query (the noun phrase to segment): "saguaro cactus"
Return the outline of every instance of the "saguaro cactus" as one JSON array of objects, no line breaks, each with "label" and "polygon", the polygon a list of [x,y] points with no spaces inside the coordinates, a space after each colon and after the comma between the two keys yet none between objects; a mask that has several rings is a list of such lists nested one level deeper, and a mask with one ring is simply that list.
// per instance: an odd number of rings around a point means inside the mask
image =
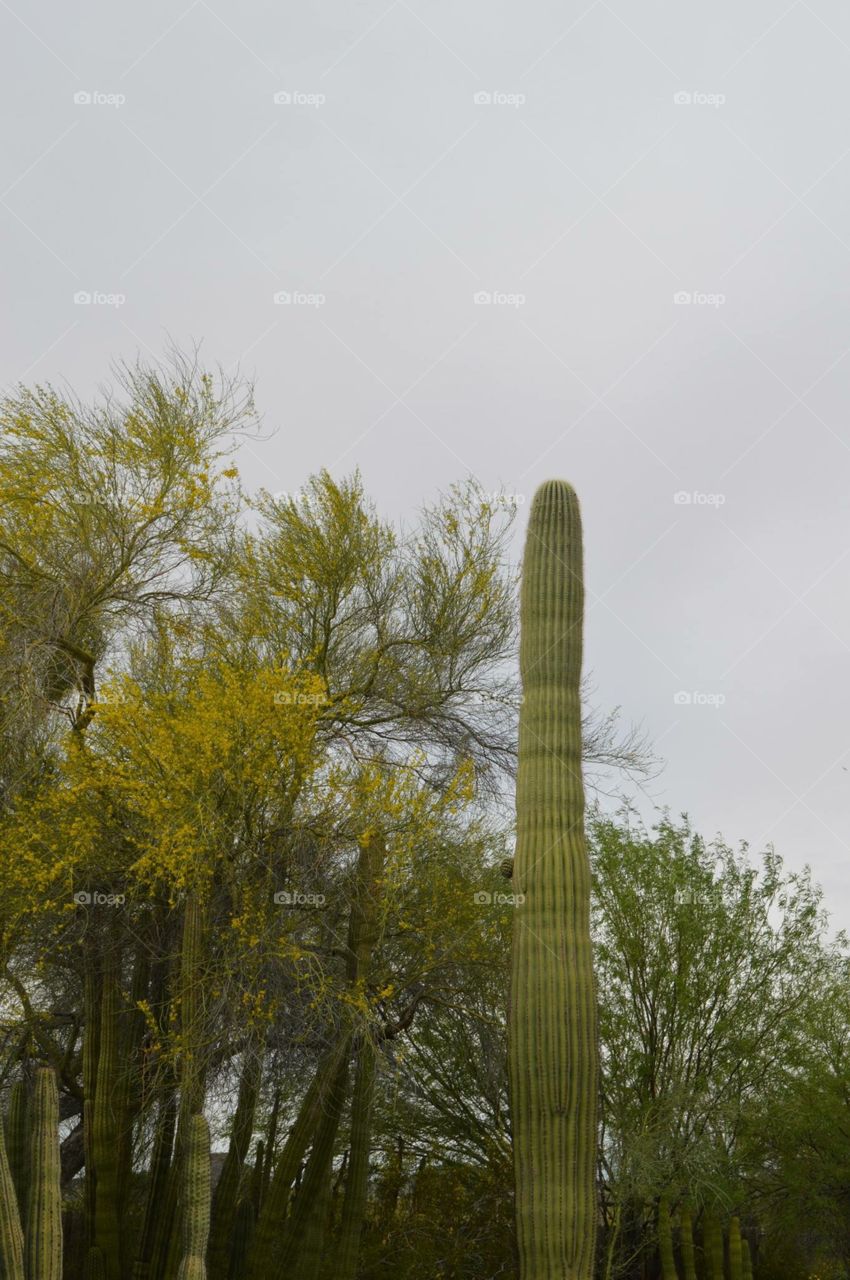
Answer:
[{"label": "saguaro cactus", "polygon": [[12,1174],[7,1157],[2,1127],[0,1127],[0,1274],[8,1280],[24,1280],[23,1236],[17,1198]]},{"label": "saguaro cactus", "polygon": [[567,483],[552,480],[539,487],[531,507],[522,572],[520,662],[524,699],[520,715],[517,796],[517,839],[513,878],[519,899],[514,928],[509,1034],[518,1245],[522,1280],[590,1280],[593,1271],[597,1212],[595,1180],[598,1066],[596,1001],[590,934],[590,871],[584,833],[580,691],[584,589],[581,521],[577,496]]},{"label": "saguaro cactus", "polygon": [[61,1209],[58,1090],[54,1070],[45,1067],[37,1070],[32,1108],[32,1126],[29,1169],[29,1200],[26,1233],[26,1273],[29,1280],[62,1280],[63,1247]]},{"label": "saguaro cactus", "polygon": [[104,1270],[107,1280],[121,1280],[121,1230],[118,1206],[118,1170],[120,1109],[117,1104],[116,1082],[121,1066],[119,1059],[120,979],[120,957],[114,951],[104,962],[100,1015],[99,1046],[92,1116],[92,1150],[94,1165],[94,1244],[102,1253]]},{"label": "saguaro cactus", "polygon": [[6,1125],[6,1144],[8,1161],[17,1196],[18,1203],[22,1212],[27,1200],[27,1178],[29,1127],[29,1101],[27,1087],[24,1081],[19,1080],[12,1085],[9,1098],[9,1107]]},{"label": "saguaro cactus", "polygon": [[235,1216],[228,1280],[243,1280],[249,1244],[254,1227],[255,1219],[254,1204],[248,1197],[239,1202]]},{"label": "saguaro cactus", "polygon": [[677,1270],[675,1265],[669,1199],[666,1195],[662,1195],[659,1202],[658,1213],[658,1234],[659,1250],[662,1273],[662,1280],[678,1280]]},{"label": "saguaro cactus", "polygon": [[705,1213],[703,1221],[703,1245],[706,1269],[708,1280],[724,1280],[724,1260],[723,1237],[719,1222],[713,1214]]},{"label": "saguaro cactus", "polygon": [[105,1263],[102,1251],[97,1247],[91,1247],[88,1252],[86,1263],[86,1280],[106,1280]]},{"label": "saguaro cactus", "polygon": [[742,1243],[739,1218],[734,1215],[730,1221],[728,1242],[729,1254],[729,1268],[730,1280],[743,1280]]},{"label": "saguaro cactus", "polygon": [[188,1145],[185,1157],[183,1213],[183,1254],[178,1273],[178,1280],[206,1280],[207,1274],[205,1260],[210,1224],[210,1144],[209,1127],[202,1114],[191,1115],[188,1125]]},{"label": "saguaro cactus", "polygon": [[696,1275],[692,1215],[690,1205],[684,1204],[680,1212],[680,1235],[684,1280],[696,1280]]}]

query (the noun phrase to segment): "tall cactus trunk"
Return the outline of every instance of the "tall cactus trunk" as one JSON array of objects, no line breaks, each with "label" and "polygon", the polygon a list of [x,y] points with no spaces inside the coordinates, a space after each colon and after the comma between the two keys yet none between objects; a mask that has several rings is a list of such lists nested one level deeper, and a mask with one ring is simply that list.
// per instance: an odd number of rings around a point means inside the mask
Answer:
[{"label": "tall cactus trunk", "polygon": [[595,1183],[598,1061],[596,1000],[590,932],[590,871],[584,832],[580,690],[584,591],[581,519],[577,497],[567,483],[550,480],[536,492],[530,514],[522,573],[520,663],[524,699],[520,714],[516,853],[512,878],[520,901],[515,914],[509,1022],[509,1053],[519,1259],[521,1280],[591,1280],[594,1265],[597,1212]]},{"label": "tall cactus trunk", "polygon": [[266,1280],[279,1253],[279,1241],[285,1225],[291,1190],[304,1154],[320,1123],[342,1061],[347,1061],[350,1045],[350,1036],[342,1034],[324,1057],[304,1098],[298,1115],[276,1164],[269,1189],[252,1238],[245,1275],[247,1280]]},{"label": "tall cactus trunk", "polygon": [[242,1066],[238,1099],[228,1151],[218,1182],[213,1202],[212,1225],[209,1245],[208,1266],[210,1280],[227,1280],[239,1186],[252,1135],[255,1109],[260,1085],[261,1058],[250,1050]]},{"label": "tall cactus trunk", "polygon": [[123,1119],[120,1093],[117,1083],[124,1066],[120,1061],[120,959],[114,950],[104,962],[99,1042],[92,1126],[92,1150],[95,1176],[94,1197],[94,1238],[92,1242],[102,1253],[106,1280],[121,1280],[121,1234],[118,1178],[121,1123]]},{"label": "tall cactus trunk", "polygon": [[27,1200],[28,1143],[29,1139],[29,1096],[27,1086],[22,1079],[13,1084],[10,1091],[9,1106],[5,1129],[7,1157],[19,1207],[26,1206]]},{"label": "tall cactus trunk", "polygon": [[347,1091],[349,1063],[347,1052],[340,1062],[316,1132],[302,1183],[296,1196],[279,1248],[279,1269],[281,1274],[296,1280],[313,1280],[322,1256],[330,1203],[330,1184],[335,1141]]},{"label": "tall cactus trunk", "polygon": [[742,1274],[743,1280],[753,1280],[752,1261],[749,1243],[746,1238],[742,1238],[741,1244],[742,1254]]},{"label": "tall cactus trunk", "polygon": [[341,1215],[340,1232],[334,1280],[354,1280],[359,1260],[361,1235],[366,1211],[372,1128],[371,1124],[375,1074],[375,1048],[370,1038],[361,1039],[358,1051],[352,1106],[350,1153]]},{"label": "tall cactus trunk", "polygon": [[2,1127],[0,1127],[0,1274],[7,1280],[24,1280],[24,1259],[23,1236],[17,1193],[8,1159]]},{"label": "tall cactus trunk", "polygon": [[248,1250],[255,1223],[255,1216],[253,1202],[247,1197],[239,1203],[235,1217],[229,1269],[227,1280],[243,1280]]},{"label": "tall cactus trunk", "polygon": [[101,1019],[101,981],[99,957],[94,936],[86,938],[83,948],[84,985],[84,1024],[82,1054],[83,1110],[83,1134],[85,1167],[84,1200],[87,1240],[90,1247],[94,1247],[95,1231],[96,1178],[94,1148],[94,1102],[96,1091]]},{"label": "tall cactus trunk", "polygon": [[62,1280],[63,1246],[61,1203],[61,1177],[59,1137],[59,1103],[56,1077],[52,1068],[40,1068],[36,1074],[32,1111],[29,1190],[25,1253],[27,1280]]},{"label": "tall cactus trunk", "polygon": [[205,1089],[205,1072],[202,1060],[202,969],[205,911],[198,892],[187,894],[184,913],[176,994],[179,1007],[180,1041],[181,1050],[179,1068],[180,1094],[174,1155],[161,1208],[161,1227],[154,1245],[150,1274],[158,1280],[173,1280],[179,1269],[182,1253],[179,1224],[183,1217],[183,1199],[185,1192],[185,1162],[189,1148],[193,1116],[202,1112]]},{"label": "tall cactus trunk", "polygon": [[694,1248],[692,1215],[690,1206],[685,1204],[680,1211],[680,1232],[681,1248],[684,1276],[684,1280],[697,1280],[696,1272]]},{"label": "tall cactus trunk", "polygon": [[187,1144],[184,1160],[182,1208],[182,1230],[183,1252],[178,1273],[178,1280],[207,1280],[205,1258],[210,1230],[210,1136],[207,1121],[202,1114],[193,1114],[189,1120]]},{"label": "tall cactus trunk", "polygon": [[705,1213],[703,1220],[703,1244],[705,1267],[708,1280],[724,1280],[724,1253],[722,1232],[718,1221],[712,1213]]},{"label": "tall cactus trunk", "polygon": [[254,1210],[255,1222],[259,1215],[265,1198],[264,1189],[265,1172],[267,1161],[267,1156],[264,1142],[261,1138],[257,1143],[254,1162],[249,1181],[248,1194]]},{"label": "tall cactus trunk", "polygon": [[161,1100],[150,1167],[143,1225],[133,1272],[133,1280],[148,1280],[151,1275],[151,1261],[155,1252],[157,1239],[161,1232],[161,1222],[168,1185],[176,1123],[177,1105],[175,1092],[171,1091]]},{"label": "tall cactus trunk", "polygon": [[[134,1128],[142,1107],[142,1095],[138,1071],[140,1050],[146,1031],[145,1015],[139,1005],[150,996],[151,965],[149,956],[150,938],[142,937],[137,945],[133,967],[129,1009],[124,1018],[124,1032],[121,1042],[121,1073],[119,1095],[119,1142],[117,1168],[117,1198],[119,1218],[123,1220],[126,1205],[132,1184],[133,1166],[133,1140]],[[130,1269],[126,1264],[122,1269],[122,1274]]]},{"label": "tall cactus trunk", "polygon": [[[367,1028],[359,1043],[352,1107],[350,1159],[346,1178],[336,1266],[336,1280],[354,1280],[359,1258],[360,1240],[367,1202],[369,1161],[371,1150],[371,1121],[375,1074],[375,1051]],[[352,908],[349,923],[347,976],[351,985],[362,989],[368,978],[379,933],[381,893],[380,884],[386,858],[386,846],[382,837],[373,836],[360,842]]]},{"label": "tall cactus trunk", "polygon": [[274,1165],[281,1099],[281,1091],[279,1087],[275,1091],[274,1099],[263,1146],[263,1159],[259,1169],[257,1193],[255,1212],[259,1212],[268,1192]]},{"label": "tall cactus trunk", "polygon": [[738,1216],[733,1216],[730,1222],[728,1243],[729,1253],[729,1272],[730,1280],[743,1280],[742,1242],[740,1228],[740,1222]]},{"label": "tall cactus trunk", "polygon": [[666,1195],[662,1195],[659,1202],[658,1213],[658,1233],[659,1251],[662,1275],[662,1280],[679,1280],[675,1264],[669,1200]]}]

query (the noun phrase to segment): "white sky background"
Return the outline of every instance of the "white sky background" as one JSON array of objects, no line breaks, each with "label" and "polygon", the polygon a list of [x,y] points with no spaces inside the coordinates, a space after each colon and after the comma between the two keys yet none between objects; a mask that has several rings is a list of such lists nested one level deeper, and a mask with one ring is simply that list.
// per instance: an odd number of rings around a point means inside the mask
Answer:
[{"label": "white sky background", "polygon": [[[553,475],[571,479],[584,502],[589,599],[586,650],[602,709],[621,703],[626,718],[642,721],[668,765],[655,794],[707,834],[774,844],[793,867],[810,861],[838,925],[850,924],[847,872],[850,798],[850,600],[850,429],[850,8],[840,0],[719,0],[715,3],[404,0],[288,5],[231,0],[26,6],[0,0],[2,127],[3,382],[65,380],[89,396],[117,357],[160,356],[167,337],[253,375],[272,439],[239,452],[246,484],[291,491],[322,465],[341,476],[358,464],[384,516],[411,519],[419,503],[472,472],[487,490],[522,495],[521,534],[534,486]],[[275,291],[325,295],[323,306],[274,304]],[[74,304],[75,292],[125,295],[123,306]],[[522,304],[475,305],[476,291],[525,296]],[[674,703],[676,692],[725,697],[723,705]],[[125,96],[122,104],[73,102],[78,93]],[[280,91],[300,100],[275,106]]]}]

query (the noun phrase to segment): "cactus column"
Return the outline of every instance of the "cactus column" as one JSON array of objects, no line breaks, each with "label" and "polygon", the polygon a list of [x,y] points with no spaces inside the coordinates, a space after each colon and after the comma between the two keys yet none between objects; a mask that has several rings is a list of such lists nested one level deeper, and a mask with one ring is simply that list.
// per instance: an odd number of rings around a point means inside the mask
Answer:
[{"label": "cactus column", "polygon": [[10,1280],[24,1280],[24,1266],[23,1235],[16,1193],[12,1174],[7,1157],[2,1127],[0,1125],[0,1274]]},{"label": "cactus column", "polygon": [[696,1280],[696,1273],[693,1234],[692,1212],[687,1202],[680,1211],[680,1232],[681,1248],[684,1276],[684,1280]]},{"label": "cactus column", "polygon": [[524,699],[520,715],[517,793],[517,841],[513,875],[515,892],[523,896],[515,916],[509,1025],[509,1050],[518,1242],[521,1280],[592,1280],[597,1213],[595,1184],[598,1062],[596,1001],[590,933],[590,871],[584,835],[580,690],[584,591],[581,521],[577,496],[567,483],[550,480],[537,491],[531,509],[522,571],[520,665]]},{"label": "cactus column", "polygon": [[659,1202],[658,1215],[658,1232],[659,1250],[662,1273],[662,1280],[679,1280],[675,1264],[671,1221],[669,1200],[666,1195],[662,1195]]},{"label": "cactus column", "polygon": [[26,1234],[26,1273],[29,1280],[62,1280],[63,1245],[61,1211],[59,1128],[59,1104],[56,1078],[53,1069],[44,1067],[37,1070],[32,1108],[32,1129],[30,1155],[29,1199]]},{"label": "cactus column", "polygon": [[729,1266],[730,1280],[743,1280],[742,1259],[742,1243],[739,1220],[737,1216],[733,1216],[730,1223],[729,1232]]},{"label": "cactus column", "polygon": [[185,1158],[184,1174],[183,1223],[183,1254],[178,1273],[178,1280],[207,1280],[205,1259],[210,1227],[210,1140],[208,1124],[202,1114],[193,1114],[188,1121],[188,1147]]}]

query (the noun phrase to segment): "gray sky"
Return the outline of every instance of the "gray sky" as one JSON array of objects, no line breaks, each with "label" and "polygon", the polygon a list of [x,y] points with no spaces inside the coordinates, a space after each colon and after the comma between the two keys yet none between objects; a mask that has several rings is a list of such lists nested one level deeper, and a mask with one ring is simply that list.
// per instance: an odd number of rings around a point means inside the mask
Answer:
[{"label": "gray sky", "polygon": [[850,924],[850,889],[845,889],[850,812],[850,606],[850,439],[846,409],[850,379],[850,8],[839,0],[596,3],[406,0],[288,6],[253,2],[39,5],[0,1],[3,119],[4,382],[66,379],[88,396],[116,356],[161,355],[167,336],[254,375],[271,440],[240,450],[246,484],[291,491],[322,465],[341,475],[358,464],[384,515],[401,518],[467,473],[521,503],[520,531],[536,484],[554,475],[571,479],[584,501],[589,599],[587,654],[602,708],[615,704],[644,725],[669,765],[655,791],[660,802],[691,813],[702,832],[775,845],[794,867],[810,861],[838,924]]}]

